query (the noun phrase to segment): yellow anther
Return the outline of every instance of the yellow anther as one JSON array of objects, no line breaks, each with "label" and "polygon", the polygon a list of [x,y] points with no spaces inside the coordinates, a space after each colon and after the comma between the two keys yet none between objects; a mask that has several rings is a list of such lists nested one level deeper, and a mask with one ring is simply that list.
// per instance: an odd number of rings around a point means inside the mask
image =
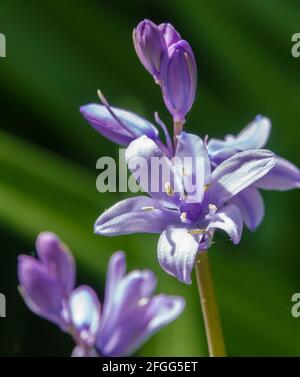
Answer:
[{"label": "yellow anther", "polygon": [[165,186],[165,190],[168,196],[172,196],[174,195],[174,191],[170,183],[171,182],[166,182],[164,188]]},{"label": "yellow anther", "polygon": [[217,211],[217,207],[213,204],[209,204],[208,207],[210,211],[212,211],[216,212]]},{"label": "yellow anther", "polygon": [[210,235],[212,234],[208,231],[204,229],[192,229],[188,230],[188,233],[194,235],[199,235],[201,234]]},{"label": "yellow anther", "polygon": [[207,191],[209,189],[210,185],[211,184],[207,184],[205,185],[204,186],[204,191]]},{"label": "yellow anther", "polygon": [[147,297],[143,297],[145,298],[141,298],[138,302],[139,307],[140,306],[144,306],[148,304],[149,302],[149,298]]},{"label": "yellow anther", "polygon": [[180,217],[182,219],[180,220],[185,220],[187,217],[187,213],[185,212],[183,212]]},{"label": "yellow anther", "polygon": [[151,211],[155,209],[155,207],[153,206],[147,206],[140,208],[144,211]]},{"label": "yellow anther", "polygon": [[202,234],[206,231],[203,229],[191,229],[187,231],[189,232],[188,233],[193,235],[197,235]]}]

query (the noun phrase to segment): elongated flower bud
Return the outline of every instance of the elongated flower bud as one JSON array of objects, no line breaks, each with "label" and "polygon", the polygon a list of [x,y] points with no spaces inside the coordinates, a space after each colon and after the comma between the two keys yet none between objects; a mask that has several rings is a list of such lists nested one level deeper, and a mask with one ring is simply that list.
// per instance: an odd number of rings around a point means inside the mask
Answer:
[{"label": "elongated flower bud", "polygon": [[173,44],[178,42],[182,39],[180,35],[173,26],[169,23],[163,23],[159,25],[159,28],[163,35],[167,46],[168,48]]},{"label": "elongated flower bud", "polygon": [[141,62],[148,71],[153,75],[155,80],[158,82],[160,79],[161,64],[164,56],[167,52],[167,46],[163,34],[159,28],[159,27],[149,20],[144,20],[138,24],[137,28],[133,32],[133,40],[136,52]]},{"label": "elongated flower bud", "polygon": [[163,85],[162,85],[164,101],[166,106],[176,122],[184,122],[185,115],[189,112],[193,103],[196,94],[197,78],[197,71],[196,64],[193,52],[188,42],[181,40],[178,43],[172,44],[168,50],[168,56],[165,57],[162,64],[161,75]]}]

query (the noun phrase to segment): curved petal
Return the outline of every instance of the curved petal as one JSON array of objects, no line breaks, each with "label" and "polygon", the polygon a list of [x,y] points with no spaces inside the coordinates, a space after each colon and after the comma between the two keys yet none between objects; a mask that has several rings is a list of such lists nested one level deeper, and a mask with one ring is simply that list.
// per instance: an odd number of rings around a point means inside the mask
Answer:
[{"label": "curved petal", "polygon": [[107,318],[105,317],[111,312],[111,308],[113,304],[113,297],[118,288],[118,287],[122,280],[125,276],[126,270],[126,258],[124,252],[119,251],[114,253],[110,258],[106,277],[105,294],[105,298],[103,308],[104,306],[104,311],[102,315],[102,319],[104,322]]},{"label": "curved petal", "polygon": [[263,219],[265,211],[263,199],[259,191],[255,187],[251,187],[242,191],[230,201],[237,206],[241,212],[245,223],[248,228],[253,231],[259,226]]},{"label": "curved petal", "polygon": [[133,336],[140,329],[141,323],[144,319],[144,306],[149,300],[156,286],[156,279],[152,271],[146,270],[144,271],[132,271],[119,282],[112,296],[108,298],[110,304],[109,307],[104,306],[103,311],[103,319],[97,340],[97,348],[101,354],[108,356],[117,356],[122,355],[123,351],[127,347],[129,340],[128,338]]},{"label": "curved petal", "polygon": [[209,184],[211,171],[211,166],[206,147],[201,138],[195,135],[184,132],[181,132],[178,138],[178,140],[175,157],[175,163],[178,173],[182,175],[184,184],[185,191],[188,195],[187,200],[192,201],[197,203],[201,202],[203,198],[205,185]]},{"label": "curved petal", "polygon": [[179,227],[174,227],[170,226],[161,235],[158,244],[158,259],[161,266],[167,273],[177,278],[178,280],[187,284],[191,284],[191,273],[193,269],[195,259],[202,236],[200,235],[194,235],[190,233],[187,228]]},{"label": "curved petal", "polygon": [[119,202],[103,213],[95,222],[94,229],[96,234],[110,236],[125,234],[140,233],[159,233],[166,228],[169,224],[178,223],[180,222],[180,216],[177,211],[164,208],[160,202],[148,197],[140,196],[128,199]]},{"label": "curved petal", "polygon": [[278,158],[278,159],[273,169],[267,174],[256,182],[255,185],[259,188],[270,190],[278,190],[283,191],[292,189],[296,188],[300,188],[300,169],[290,162],[282,158]]},{"label": "curved petal", "polygon": [[155,296],[143,305],[140,315],[132,325],[134,326],[126,329],[123,334],[123,339],[125,339],[122,349],[119,349],[118,356],[127,356],[131,354],[136,350],[149,338],[160,329],[176,319],[182,312],[186,303],[183,298],[179,296],[170,296],[163,294]]},{"label": "curved petal", "polygon": [[263,149],[259,150],[253,150],[241,152],[228,159],[223,162],[213,171],[211,185],[209,189],[211,202],[215,204],[219,207],[240,192],[254,183],[269,172],[274,166],[276,162],[276,157],[272,152]]},{"label": "curved petal", "polygon": [[167,47],[169,47],[173,44],[181,40],[181,37],[177,30],[169,23],[163,23],[158,26],[163,35],[166,42]]},{"label": "curved petal", "polygon": [[224,231],[229,235],[233,242],[235,244],[239,243],[241,238],[243,227],[243,218],[241,213],[237,206],[232,204],[227,204],[229,205],[224,206],[221,210],[210,216],[210,222],[208,226],[207,225],[207,230],[214,229],[220,229]]},{"label": "curved petal", "polygon": [[57,281],[62,287],[67,296],[74,288],[75,282],[75,265],[74,260],[72,255],[67,248],[54,233],[48,232],[44,232],[39,234],[36,243],[36,248],[38,256],[40,260],[48,269],[50,273]]},{"label": "curved petal", "polygon": [[[169,206],[176,207],[175,203],[178,203],[183,192],[182,177],[178,175],[174,165],[158,146],[155,142],[146,136],[142,136],[131,142],[126,151],[126,159],[128,166],[136,180],[144,191],[148,192],[150,196],[156,199],[162,200]],[[172,194],[166,190],[166,185],[171,186],[172,188]]]},{"label": "curved petal", "polygon": [[242,151],[253,149],[259,149],[265,146],[270,134],[271,128],[271,121],[267,118],[259,115],[255,119],[236,136],[229,136],[224,140],[214,139],[210,139],[208,143],[208,151],[213,159],[224,160],[228,158],[232,155],[237,152]]},{"label": "curved petal", "polygon": [[90,287],[86,286],[80,286],[72,292],[69,299],[70,319],[77,335],[82,342],[89,346],[93,345],[99,328],[100,322],[100,304],[96,294]]},{"label": "curved petal", "polygon": [[63,327],[63,322],[61,314],[63,309],[63,293],[61,287],[58,283],[49,273],[46,267],[41,263],[32,257],[23,255],[18,258],[18,276],[20,284],[20,291],[28,307],[36,314]]},{"label": "curved petal", "polygon": [[93,128],[105,137],[114,142],[125,146],[129,145],[130,142],[141,135],[146,135],[154,139],[158,138],[158,130],[151,123],[131,112],[111,107],[111,109],[115,114],[121,123],[114,119],[105,106],[98,104],[88,104],[80,107],[80,111]]}]

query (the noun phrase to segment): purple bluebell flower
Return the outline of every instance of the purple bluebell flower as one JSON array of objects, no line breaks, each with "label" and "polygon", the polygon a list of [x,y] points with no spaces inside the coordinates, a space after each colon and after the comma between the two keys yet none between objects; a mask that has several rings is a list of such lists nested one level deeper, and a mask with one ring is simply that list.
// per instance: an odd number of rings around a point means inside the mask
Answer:
[{"label": "purple bluebell flower", "polygon": [[184,299],[177,296],[153,295],[156,285],[156,279],[153,273],[148,270],[131,272],[126,275],[125,253],[121,252],[114,253],[110,259],[106,281],[105,299],[102,308],[97,296],[93,289],[84,285],[75,289],[75,267],[72,255],[54,233],[44,232],[39,235],[36,243],[38,259],[23,255],[19,257],[18,272],[20,284],[20,290],[27,305],[36,314],[60,326],[62,330],[69,333],[73,338],[76,344],[71,356],[123,356],[131,354],[149,337],[161,328],[177,318],[184,308]]},{"label": "purple bluebell flower", "polygon": [[[140,196],[121,201],[103,213],[97,220],[95,224],[95,233],[108,236],[143,232],[150,233],[161,233],[158,245],[158,260],[165,271],[187,284],[191,284],[191,273],[196,255],[201,250],[207,249],[211,243],[216,229],[224,230],[236,245],[240,240],[243,227],[243,221],[241,213],[238,207],[230,201],[243,191],[267,174],[275,166],[276,158],[272,152],[265,150],[251,150],[238,153],[226,160],[211,172],[211,165],[205,144],[200,137],[182,132],[178,137],[178,142],[174,159],[168,159],[152,140],[146,136],[142,136],[131,143],[127,149],[126,154],[127,163],[133,174],[144,190],[149,193],[150,197]],[[159,175],[158,185],[153,185],[153,170],[151,162],[159,157],[163,170],[169,171],[167,182],[165,174]],[[148,169],[147,174],[150,179],[142,182],[135,169],[136,165],[141,158],[146,159]],[[198,178],[197,191],[187,191],[186,183],[192,181],[194,177]],[[182,161],[189,157],[192,163],[187,165]]]},{"label": "purple bluebell flower", "polygon": [[[264,218],[264,203],[261,195],[258,189],[275,190],[283,191],[296,188],[300,188],[300,171],[295,165],[281,157],[278,157],[275,166],[268,173],[258,180],[245,190],[242,191],[231,201],[237,205],[243,214],[244,222],[250,230],[255,230]],[[271,129],[271,121],[267,118],[259,115],[245,128],[236,136],[228,135],[225,140],[213,139],[209,139],[207,146],[208,152],[214,168],[228,158],[242,151],[246,151],[250,149],[257,149],[262,148],[267,144]]]}]

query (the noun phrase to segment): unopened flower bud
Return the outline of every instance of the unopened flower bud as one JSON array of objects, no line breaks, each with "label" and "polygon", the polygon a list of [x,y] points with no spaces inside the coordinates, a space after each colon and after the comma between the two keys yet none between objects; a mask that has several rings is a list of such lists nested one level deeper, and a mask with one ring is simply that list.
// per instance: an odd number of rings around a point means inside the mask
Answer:
[{"label": "unopened flower bud", "polygon": [[193,52],[188,42],[182,40],[172,45],[168,50],[168,56],[165,57],[162,63],[161,76],[164,101],[167,108],[172,115],[175,122],[184,122],[185,115],[189,112],[195,98],[197,82],[197,71],[196,64]]},{"label": "unopened flower bud", "polygon": [[168,48],[173,44],[178,42],[181,40],[181,36],[180,35],[173,26],[169,23],[163,23],[159,25],[159,28],[163,35],[167,46]]},{"label": "unopened flower bud", "polygon": [[133,32],[133,40],[136,52],[141,62],[148,71],[153,75],[155,80],[158,82],[160,81],[161,64],[164,56],[167,52],[167,46],[163,34],[159,28],[159,27],[149,20],[144,20],[138,24],[137,28]]}]

